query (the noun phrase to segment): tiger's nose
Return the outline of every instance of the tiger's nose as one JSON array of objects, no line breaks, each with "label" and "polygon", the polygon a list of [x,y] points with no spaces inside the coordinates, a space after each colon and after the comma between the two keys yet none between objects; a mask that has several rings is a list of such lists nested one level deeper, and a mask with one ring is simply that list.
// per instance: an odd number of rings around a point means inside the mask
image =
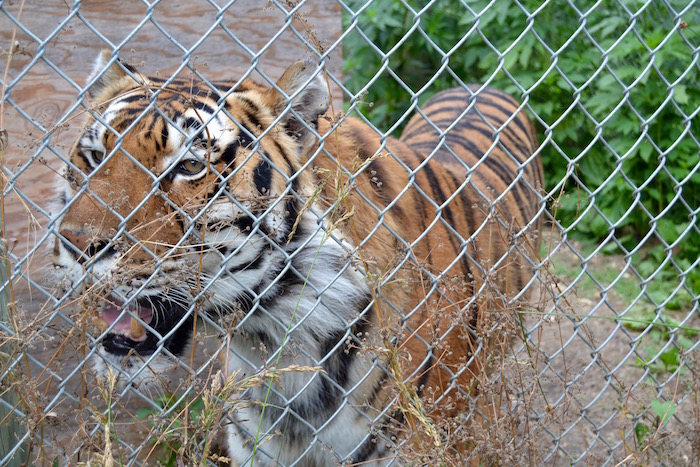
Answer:
[{"label": "tiger's nose", "polygon": [[[78,254],[77,250],[81,251],[78,257],[78,262],[83,262],[92,257],[93,257],[109,245],[109,241],[105,239],[97,237],[95,235],[83,230],[76,231],[67,229],[63,229],[59,232],[65,242],[71,243],[67,246],[74,254]],[[75,248],[70,248],[70,244],[71,245]]]}]

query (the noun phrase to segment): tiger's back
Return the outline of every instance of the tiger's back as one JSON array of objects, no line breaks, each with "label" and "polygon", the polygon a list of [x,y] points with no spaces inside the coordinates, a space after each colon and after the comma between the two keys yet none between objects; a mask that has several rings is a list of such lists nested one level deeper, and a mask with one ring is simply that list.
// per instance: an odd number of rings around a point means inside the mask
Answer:
[{"label": "tiger's back", "polygon": [[[513,98],[498,90],[471,86],[469,90],[458,88],[445,91],[430,99],[419,114],[413,115],[400,140],[433,163],[426,166],[418,186],[432,186],[436,204],[443,206],[443,218],[456,229],[449,238],[455,252],[466,246],[465,260],[461,263],[465,273],[475,276],[477,281],[492,269],[510,282],[500,291],[507,295],[514,291],[519,292],[528,284],[532,271],[531,267],[511,267],[505,257],[519,240],[521,248],[508,260],[522,262],[521,253],[531,257],[538,236],[530,236],[530,245],[521,243],[527,232],[539,232],[542,218],[537,215],[541,205],[539,193],[544,185],[542,163],[536,155],[538,144],[534,126],[523,108]],[[463,218],[462,224],[451,219]]]},{"label": "tiger's back", "polygon": [[[362,172],[353,176],[357,191],[348,196],[353,218],[346,224],[346,235],[363,245],[359,254],[365,258],[380,299],[372,326],[392,328],[391,315],[403,329],[396,347],[412,355],[402,374],[385,375],[416,386],[418,394],[430,393],[433,400],[464,399],[475,385],[474,377],[484,372],[483,363],[474,358],[475,335],[482,336],[485,314],[505,314],[522,306],[529,297],[539,242],[541,198],[538,193],[544,185],[542,163],[536,155],[538,144],[533,124],[519,104],[509,96],[491,88],[450,89],[434,96],[411,118],[400,139],[382,138],[364,123],[349,118],[325,138],[324,147],[334,158],[319,157],[313,162],[332,172],[338,159],[343,167],[357,167],[359,161],[371,161]],[[337,198],[337,191],[326,189],[327,198]],[[447,411],[452,414],[462,411],[463,403]]]}]

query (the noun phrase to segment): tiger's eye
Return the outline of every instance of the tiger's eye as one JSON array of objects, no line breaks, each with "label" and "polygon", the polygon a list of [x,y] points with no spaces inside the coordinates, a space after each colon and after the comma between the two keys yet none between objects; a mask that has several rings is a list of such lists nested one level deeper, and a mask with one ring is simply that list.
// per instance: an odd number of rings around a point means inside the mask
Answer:
[{"label": "tiger's eye", "polygon": [[180,164],[180,168],[185,172],[189,174],[195,174],[201,172],[205,168],[205,164],[199,160],[193,159],[189,159],[184,161]]},{"label": "tiger's eye", "polygon": [[99,151],[95,150],[90,150],[89,152],[91,157],[95,162],[99,163],[103,161],[105,156],[104,152]]}]

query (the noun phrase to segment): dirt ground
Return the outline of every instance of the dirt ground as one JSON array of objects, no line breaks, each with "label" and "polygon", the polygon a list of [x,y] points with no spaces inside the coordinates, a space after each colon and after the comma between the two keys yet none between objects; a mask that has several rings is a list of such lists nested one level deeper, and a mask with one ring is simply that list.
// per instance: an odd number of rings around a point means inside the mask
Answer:
[{"label": "dirt ground", "polygon": [[[574,253],[584,250],[578,242],[570,242],[552,256],[552,270],[560,269],[569,270],[569,274],[545,277],[547,288],[541,287],[539,311],[523,319],[528,330],[530,353],[523,347],[517,355],[523,362],[517,371],[523,379],[519,403],[528,408],[526,419],[520,420],[530,428],[528,437],[535,446],[535,457],[529,457],[530,465],[664,465],[673,466],[696,465],[700,440],[700,412],[697,399],[698,382],[692,379],[697,373],[698,355],[687,355],[688,363],[695,371],[684,370],[680,374],[650,372],[636,362],[646,342],[641,334],[625,327],[620,319],[633,304],[623,299],[613,286],[606,294],[598,287],[582,287],[583,279],[574,277],[584,269],[581,259]],[[585,262],[585,268],[592,271],[606,269],[625,271],[625,259],[621,256],[598,255]],[[663,425],[650,406],[655,399],[672,400],[679,404],[673,418]],[[640,424],[650,427],[652,434],[646,436],[641,444],[636,440],[635,427]],[[697,330],[699,321],[696,315],[692,321]]]}]

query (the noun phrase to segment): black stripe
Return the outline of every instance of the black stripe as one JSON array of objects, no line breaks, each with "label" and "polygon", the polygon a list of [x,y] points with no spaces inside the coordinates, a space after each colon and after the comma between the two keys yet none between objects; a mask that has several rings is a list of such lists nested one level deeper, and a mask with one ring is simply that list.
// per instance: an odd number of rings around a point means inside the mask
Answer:
[{"label": "black stripe", "polygon": [[237,149],[240,147],[235,141],[227,146],[221,153],[220,159],[225,162],[227,167],[231,170],[233,169],[232,164],[235,158]]},{"label": "black stripe", "polygon": [[135,93],[122,98],[117,101],[120,103],[131,103],[137,101],[145,100],[147,99],[145,95],[140,93]]},{"label": "black stripe", "polygon": [[[496,128],[502,127],[498,133],[506,136],[500,138],[500,142],[512,155],[518,162],[523,163],[525,159],[517,158],[520,154],[528,156],[532,153],[533,148],[529,144],[529,133],[519,136],[510,125],[503,126],[507,119],[487,113],[484,109],[479,109],[483,117],[471,112],[463,116],[457,121],[457,117],[465,110],[453,107],[436,109],[434,113],[452,112],[451,116],[445,116],[433,119],[430,114],[426,115],[434,125],[443,130],[451,125],[455,125],[444,135],[448,138],[456,132],[467,131],[475,131],[491,141],[496,139],[490,125]],[[412,139],[422,136],[424,132],[414,133],[406,137],[405,141],[408,145]],[[434,129],[426,123],[425,130],[429,132]],[[516,146],[519,151],[514,151],[508,147],[512,145]],[[511,122],[520,122],[519,115]],[[437,135],[430,135],[435,137],[437,140]]]},{"label": "black stripe", "polygon": [[[466,187],[461,189],[455,200],[459,199],[463,204],[463,219],[465,220],[469,230],[469,234],[476,232],[477,226],[473,223],[474,219],[473,215],[469,215],[469,211],[472,207],[474,200],[469,197],[467,190],[469,186],[468,184]],[[459,189],[464,180],[459,179],[453,171],[448,170],[444,170],[444,174],[451,179],[455,186],[455,189]],[[451,224],[456,231],[458,226]]]},{"label": "black stripe", "polygon": [[[452,103],[461,99],[469,105],[475,98],[478,109],[483,115],[489,106],[498,109],[504,114],[505,119],[499,117],[498,121],[505,121],[516,112],[519,106],[517,101],[511,96],[499,90],[488,87],[483,89],[477,94],[473,96],[467,91],[462,88],[455,88],[441,92],[429,100],[424,106],[424,113],[429,117],[430,113],[442,111],[442,108],[432,109],[432,107],[440,104],[446,102]],[[523,123],[520,118],[515,118],[514,121],[524,134],[529,135],[527,128]],[[479,88],[469,87],[474,91]],[[510,105],[511,109],[507,109],[506,105]],[[466,107],[459,112],[464,110]]]},{"label": "black stripe", "polygon": [[[324,362],[323,367],[327,375],[343,388],[347,388],[349,380],[351,367],[356,359],[356,355],[361,344],[359,335],[364,337],[369,327],[369,322],[365,319],[360,319],[351,329],[350,342],[336,349],[334,353]],[[325,356],[330,354],[340,341],[344,339],[347,331],[344,329],[336,332],[322,342],[321,349],[321,355]],[[362,304],[356,309],[358,314],[372,305],[372,297],[368,294]]]},{"label": "black stripe", "polygon": [[[471,135],[463,133],[473,131],[480,134],[491,142],[495,141],[495,137],[494,133],[485,121],[473,114],[469,114],[455,125],[452,129],[445,133],[445,137],[448,141],[451,138],[460,138],[465,139]],[[498,132],[506,137],[499,138],[499,144],[506,148],[516,161],[522,164],[525,160],[532,152],[531,148],[525,145],[522,138],[518,136],[510,126],[505,126]],[[437,126],[445,128],[454,123],[455,119],[450,117],[446,117],[436,120],[430,121]],[[501,127],[503,122],[499,122],[495,117],[488,115],[483,116],[492,119],[489,123],[495,127]],[[421,132],[407,138],[406,143],[410,145],[413,138],[422,136],[425,133]],[[480,148],[477,152],[483,153],[486,148]],[[437,144],[437,135],[429,135],[434,137]],[[525,155],[525,158],[518,158],[520,154]],[[516,147],[517,151],[510,147],[512,144]],[[473,142],[470,146],[478,148]],[[425,128],[429,133],[432,128]]]},{"label": "black stripe", "polygon": [[231,224],[236,228],[242,232],[249,232],[252,230],[254,221],[252,217],[245,215],[240,217]]},{"label": "black stripe", "polygon": [[92,167],[92,162],[82,150],[80,150],[76,153],[78,157],[84,161],[85,167],[84,171],[86,175],[91,173],[94,169],[93,165]]},{"label": "black stripe", "polygon": [[[489,108],[494,108],[502,112],[505,118],[506,119],[501,118],[502,122],[514,115],[518,108],[515,104],[515,108],[509,109],[500,104],[503,100],[503,96],[497,96],[500,97],[500,102],[491,99],[480,99],[481,95],[487,94],[494,95],[493,91],[486,93],[481,93],[477,98],[477,105],[486,104],[490,107],[482,109],[479,105],[479,111],[484,115]],[[512,120],[525,135],[529,134],[527,128],[517,116]],[[511,101],[507,103],[514,105]]]},{"label": "black stripe", "polygon": [[250,137],[248,132],[245,127],[241,127],[239,132],[235,140],[231,143],[222,151],[221,155],[221,159],[225,162],[227,166],[231,166],[235,158],[238,147],[247,148],[252,147],[254,140]]},{"label": "black stripe", "polygon": [[[516,180],[517,174],[514,170],[504,163],[504,158],[500,157],[495,157],[491,154],[485,158],[483,153],[473,153],[479,149],[465,138],[460,135],[453,135],[445,142],[449,146],[458,145],[471,152],[481,160],[481,164],[496,176],[506,187]],[[512,195],[517,206],[522,207],[527,206],[531,194],[529,189],[520,182],[518,182],[509,190],[509,194]],[[473,173],[489,186],[490,177],[477,168]]]},{"label": "black stripe", "polygon": [[184,121],[184,123],[183,128],[188,129],[194,130],[198,130],[203,126],[201,121],[199,119],[191,117],[186,117]]},{"label": "black stripe", "polygon": [[[384,205],[380,207],[386,207],[394,200],[394,196],[388,193],[389,184],[385,182],[389,179],[383,164],[380,160],[373,160],[365,170],[365,174],[369,170],[370,177],[377,178],[370,183],[375,193]],[[371,146],[364,134],[364,128],[359,126],[351,126],[351,132],[357,146],[359,157],[365,161],[371,159],[376,153],[376,149]],[[401,217],[404,215],[397,202],[393,207],[396,216]]]},{"label": "black stripe", "polygon": [[378,446],[381,441],[377,439],[374,434],[370,433],[363,443],[353,452],[351,457],[352,459],[352,465],[360,465],[366,462],[375,456],[373,455],[377,452]]},{"label": "black stripe", "polygon": [[452,147],[455,145],[459,146],[465,150],[471,155],[474,156],[474,160],[464,162],[471,162],[475,163],[479,161],[493,172],[495,172],[501,181],[507,182],[515,179],[516,175],[515,171],[504,164],[500,157],[493,157],[493,150],[486,158],[484,151],[467,138],[460,134],[448,134],[445,143],[456,154],[461,155]]},{"label": "black stripe", "polygon": [[205,102],[200,100],[201,101],[197,101],[195,108],[199,110],[203,110],[210,114],[210,115],[214,115],[216,113],[216,109]]},{"label": "black stripe", "polygon": [[[253,230],[256,220],[252,217],[244,214],[232,222],[232,226],[237,228],[242,232],[250,232]],[[270,233],[264,223],[259,220],[264,211],[260,210],[252,213],[258,217],[257,226],[258,230],[261,234],[268,237]]]},{"label": "black stripe", "polygon": [[508,150],[518,162],[522,163],[526,159],[521,159],[517,157],[519,154],[528,155],[532,153],[533,149],[530,145],[529,137],[527,132],[523,133],[521,137],[511,125],[513,123],[522,129],[523,127],[520,117],[518,115],[506,125],[504,127],[506,120],[482,110],[483,117],[487,119],[488,123],[475,115],[472,116],[472,120],[479,122],[483,122],[486,126],[492,140],[496,139],[488,125],[489,123],[495,127],[501,127],[499,133],[506,136],[506,138],[501,137],[500,141],[506,148],[510,144],[514,145],[518,148],[519,152]]},{"label": "black stripe", "polygon": [[237,144],[244,148],[251,148],[254,143],[254,136],[251,137],[252,133],[246,128],[242,127],[239,132],[237,136]]},{"label": "black stripe", "polygon": [[231,95],[224,101],[224,105],[223,109],[230,115],[232,115],[233,107],[232,103],[229,100],[235,93]]},{"label": "black stripe", "polygon": [[[516,212],[512,212],[506,203],[501,203],[500,207],[505,215],[503,220],[508,223],[512,221],[511,217],[519,212],[525,221],[530,214],[529,212],[531,191],[527,187],[522,181],[518,181],[508,190],[508,195],[512,196],[516,207]],[[491,157],[486,157],[483,163],[488,168],[507,186],[515,179],[516,174],[510,170],[507,166],[504,166],[499,158]],[[494,188],[490,182],[491,178],[485,172],[476,169],[472,174],[486,185]],[[460,197],[468,208],[475,201],[469,197],[467,192],[463,189],[460,193]],[[457,186],[459,186],[461,182],[453,172],[446,170],[450,177],[454,179]],[[470,232],[476,232],[476,226],[470,224]],[[473,216],[465,216],[468,221],[473,220]],[[478,196],[478,200],[482,200],[481,196]]]},{"label": "black stripe", "polygon": [[269,195],[270,193],[272,178],[272,171],[269,162],[264,158],[259,165],[255,168],[253,176],[254,182],[257,189],[260,194],[265,195]]},{"label": "black stripe", "polygon": [[[430,223],[430,214],[427,209],[428,206],[422,194],[415,192],[410,200],[407,196],[403,196],[401,200],[405,205],[406,209],[402,209],[403,212],[409,212],[417,210],[419,211],[414,218],[421,223],[420,227],[420,232],[424,232],[428,227]],[[419,152],[415,151],[408,152],[402,151],[394,153],[401,156],[401,160],[413,171],[423,162],[424,158]],[[429,234],[422,239],[426,246],[425,251],[428,252],[432,250]],[[417,196],[418,198],[417,202],[413,202]],[[413,156],[414,159],[408,156]]]},{"label": "black stripe", "polygon": [[433,164],[427,164],[422,167],[421,172],[424,174],[428,181],[428,188],[427,192],[430,193],[432,188],[439,199],[435,200],[437,204],[441,205],[445,202],[447,198],[442,188],[440,183],[431,166]]},{"label": "black stripe", "polygon": [[169,134],[169,132],[168,125],[164,122],[163,122],[161,134],[161,145],[163,149],[167,148],[167,142]]},{"label": "black stripe", "polygon": [[415,386],[416,392],[418,396],[421,396],[425,387],[427,381],[433,369],[433,366],[436,362],[435,358],[432,354],[425,363],[426,364],[422,365],[419,371],[420,372],[420,376]]},{"label": "black stripe", "polygon": [[[282,262],[280,262],[274,271],[268,274],[268,277],[278,278],[277,281],[277,287],[273,288],[272,291],[260,298],[260,305],[266,309],[271,309],[277,306],[277,302],[280,297],[288,295],[290,292],[294,294],[299,293],[298,287],[302,286],[306,280],[302,277],[292,268],[287,269],[284,273],[281,272],[284,267]],[[269,284],[265,284],[266,288]]]},{"label": "black stripe", "polygon": [[[279,162],[276,163],[276,169],[283,171],[284,174],[290,177],[296,172],[296,166],[292,162],[288,156],[285,150],[279,143],[276,139],[272,139],[276,149],[283,159],[287,166],[283,168]],[[292,187],[296,193],[299,193],[298,188],[298,182],[299,178],[298,177],[294,179]]]},{"label": "black stripe", "polygon": [[259,269],[263,263],[261,259],[266,248],[262,246],[258,254],[251,260],[243,263],[237,264],[227,268],[228,273],[235,273],[243,270],[250,271]]},{"label": "black stripe", "polygon": [[[119,134],[123,134],[126,129],[133,121],[133,119],[129,120],[121,118],[118,120],[115,118],[110,124],[113,130]],[[110,132],[106,131],[104,135],[105,139],[112,133]],[[121,117],[121,114],[117,116]],[[105,142],[105,148],[107,145]]]},{"label": "black stripe", "polygon": [[[331,355],[322,364],[325,374],[320,375],[321,388],[316,392],[315,398],[310,394],[305,398],[300,398],[289,405],[296,413],[308,421],[319,420],[325,420],[332,414],[336,412],[343,399],[343,393],[337,386],[347,389],[350,378],[350,370],[357,357],[359,346],[358,335],[365,335],[369,324],[366,320],[361,320],[352,327],[350,340],[355,341],[337,348],[335,347],[346,338],[346,329],[342,329],[335,332],[321,342],[320,352],[321,356]],[[358,307],[358,312],[371,305],[372,301],[371,296],[367,295],[364,306]]]},{"label": "black stripe", "polygon": [[132,117],[140,115],[144,112],[144,109],[140,107],[126,107],[128,108],[121,109],[119,112],[119,116],[125,116]]},{"label": "black stripe", "polygon": [[246,109],[244,109],[244,113],[249,123],[249,125],[253,128],[262,129],[262,126],[260,121],[257,117],[253,112],[250,112]]},{"label": "black stripe", "polygon": [[422,107],[424,113],[434,106],[447,102],[456,102],[461,101],[468,103],[474,100],[474,97],[466,90],[462,88],[453,88],[451,89],[445,90],[436,94],[427,101]]},{"label": "black stripe", "polygon": [[[439,204],[443,204],[446,199],[444,194],[435,175],[429,165],[423,166],[425,175],[429,183],[435,190],[440,200]],[[452,210],[448,204],[443,206],[442,211],[449,224],[454,228],[457,228]],[[456,256],[461,250],[461,245],[451,232],[447,231],[448,239]],[[467,279],[472,277],[471,269],[468,258],[463,255],[461,260]],[[471,284],[471,295],[475,296],[475,287],[472,281]],[[465,219],[471,219],[471,216],[464,214]],[[467,198],[466,203],[469,207],[469,201]]]},{"label": "black stripe", "polygon": [[[464,254],[460,260],[464,273],[470,285],[470,290],[471,296],[475,296],[476,291],[470,264],[468,257]],[[430,184],[433,185],[441,199],[440,205],[444,203],[445,197],[431,168],[428,165],[424,168],[427,169],[426,174]],[[456,238],[448,230],[447,234],[452,248],[455,253],[455,257],[461,253],[461,246]],[[454,221],[452,210],[448,205],[444,205],[443,210],[448,222],[456,231],[458,226]],[[473,224],[474,218],[465,211],[462,216],[468,225],[470,232],[467,234],[469,235],[477,230]],[[463,191],[458,198],[462,200],[463,204],[468,208],[470,207],[472,202]],[[449,171],[444,171],[448,176],[452,177],[453,181],[458,188],[459,184],[455,174]]]},{"label": "black stripe", "polygon": [[260,121],[256,116],[261,113],[260,108],[254,102],[249,99],[245,97],[240,97],[239,100],[247,105],[246,106],[250,109],[244,109],[245,115],[249,121],[252,127],[262,129],[262,125]]},{"label": "black stripe", "polygon": [[[295,270],[297,268],[291,267],[284,272],[278,279],[278,284],[283,292],[297,286],[302,286],[306,280]],[[279,276],[279,274],[275,274],[275,278]]]},{"label": "black stripe", "polygon": [[187,231],[186,227],[187,223],[184,218],[184,214],[181,209],[176,209],[172,211],[172,213],[175,219],[175,221],[178,225],[180,233],[181,232],[185,232]]},{"label": "black stripe", "polygon": [[256,113],[260,113],[260,109],[258,105],[247,97],[243,96],[239,96],[238,99],[239,101],[244,103],[249,107],[251,108],[252,112]]},{"label": "black stripe", "polygon": [[[291,196],[285,203],[285,225],[282,238],[287,238],[292,231],[297,218],[299,216],[299,212],[297,202],[295,197]],[[297,236],[301,232],[296,232]]]},{"label": "black stripe", "polygon": [[[423,172],[427,179],[429,184],[429,187],[433,189],[438,198],[438,204],[442,205],[442,212],[448,223],[450,225],[454,228],[457,226],[452,210],[449,204],[444,204],[447,199],[435,174],[429,164],[423,167]],[[451,232],[447,232],[448,237],[454,251],[457,252],[460,250],[460,246],[454,237]],[[430,189],[428,189],[428,193],[430,193]]]},{"label": "black stripe", "polygon": [[226,94],[231,88],[233,84],[233,82],[227,82],[215,81],[211,83],[217,90],[223,94]]},{"label": "black stripe", "polygon": [[152,132],[155,128],[155,126],[162,120],[160,120],[154,116],[155,117],[151,119],[147,128],[147,131]]},{"label": "black stripe", "polygon": [[[480,163],[494,173],[498,180],[507,185],[516,178],[516,173],[502,163],[501,159],[494,157],[484,157],[483,152],[473,143],[460,135],[450,135],[449,141],[445,142],[456,154],[464,156],[464,154],[454,150],[454,145],[460,146],[476,158],[473,161],[467,160],[468,165],[472,165],[481,158],[482,162]],[[510,191],[519,206],[523,206],[524,199],[528,199],[529,193],[522,194],[523,187],[520,183],[516,183]],[[435,142],[431,141],[425,141],[425,142],[413,144],[412,147],[423,147],[427,151],[431,151],[435,149]],[[473,174],[483,179],[487,183],[491,179],[477,169]],[[441,148],[436,155],[447,150]],[[462,184],[458,182],[457,186]],[[451,154],[447,153],[451,158]]]},{"label": "black stripe", "polygon": [[265,331],[260,329],[255,330],[255,334],[263,345],[268,349],[274,349],[276,344],[271,335]]},{"label": "black stripe", "polygon": [[125,62],[120,59],[118,59],[119,64],[122,66],[130,72],[134,74],[136,74],[138,73],[136,69],[131,65]]}]

